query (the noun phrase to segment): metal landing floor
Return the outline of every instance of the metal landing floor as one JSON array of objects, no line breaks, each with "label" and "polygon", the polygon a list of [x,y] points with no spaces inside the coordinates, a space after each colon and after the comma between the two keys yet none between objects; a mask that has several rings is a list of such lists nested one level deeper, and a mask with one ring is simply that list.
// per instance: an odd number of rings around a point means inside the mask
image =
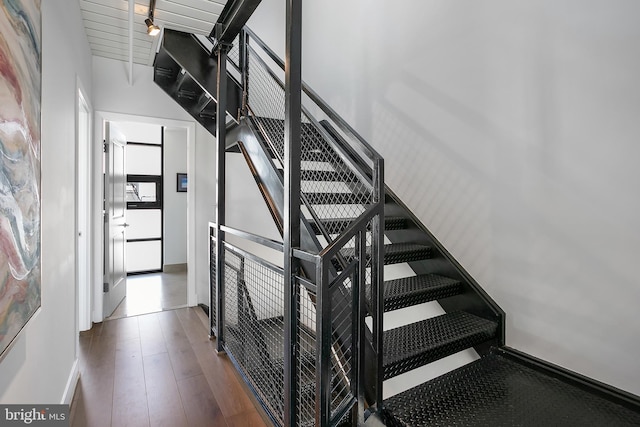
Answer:
[{"label": "metal landing floor", "polygon": [[501,427],[526,426],[538,427],[557,426],[577,427],[590,426],[615,427],[624,426],[640,426],[640,413],[591,393],[573,385],[523,365],[502,355],[491,354],[479,360],[386,400],[385,425],[390,426],[440,426],[444,427],[463,426]]}]

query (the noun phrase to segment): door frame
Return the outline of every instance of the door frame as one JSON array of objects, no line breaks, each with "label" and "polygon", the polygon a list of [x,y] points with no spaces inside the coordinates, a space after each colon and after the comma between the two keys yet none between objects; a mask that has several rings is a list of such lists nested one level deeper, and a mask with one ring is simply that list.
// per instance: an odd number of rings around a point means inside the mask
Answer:
[{"label": "door frame", "polygon": [[[100,322],[104,320],[103,305],[103,282],[102,278],[104,257],[103,214],[104,186],[102,173],[103,169],[102,143],[104,139],[104,125],[105,121],[120,122],[137,122],[158,125],[168,127],[183,128],[187,129],[187,173],[195,177],[195,167],[196,159],[195,147],[196,127],[194,122],[101,111],[94,111],[94,138],[95,142],[93,153],[93,196],[92,200],[93,236],[93,290],[94,294],[92,312],[93,322]],[[196,238],[195,213],[195,180],[191,180],[187,197],[187,290],[187,305],[192,306],[197,305],[195,268],[196,259],[195,242]]]},{"label": "door frame", "polygon": [[[94,220],[92,213],[92,180],[93,173],[91,160],[93,155],[92,144],[93,136],[93,110],[82,84],[77,77],[76,90],[77,99],[76,106],[76,159],[75,172],[76,184],[75,188],[76,194],[76,212],[75,221],[76,243],[75,247],[77,296],[76,307],[78,311],[76,330],[83,331],[90,329],[92,324],[92,315],[91,311],[92,291],[91,283],[93,262],[91,258],[92,236],[92,228]],[[86,133],[81,132],[81,112],[87,113]],[[86,187],[82,188],[81,181],[85,181]],[[84,189],[85,196],[84,201],[81,193]]]}]

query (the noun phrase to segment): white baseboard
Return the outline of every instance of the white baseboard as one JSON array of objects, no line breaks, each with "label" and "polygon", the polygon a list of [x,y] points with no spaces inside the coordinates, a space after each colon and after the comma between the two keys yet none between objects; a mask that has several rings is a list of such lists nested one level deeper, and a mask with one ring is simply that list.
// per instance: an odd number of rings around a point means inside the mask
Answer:
[{"label": "white baseboard", "polygon": [[80,374],[78,365],[79,359],[76,358],[72,366],[69,376],[62,398],[61,404],[65,404],[70,405],[72,402],[77,384],[79,379]]},{"label": "white baseboard", "polygon": [[180,272],[187,271],[187,263],[182,263],[180,264],[167,264],[163,265],[163,272],[166,273],[175,273]]}]

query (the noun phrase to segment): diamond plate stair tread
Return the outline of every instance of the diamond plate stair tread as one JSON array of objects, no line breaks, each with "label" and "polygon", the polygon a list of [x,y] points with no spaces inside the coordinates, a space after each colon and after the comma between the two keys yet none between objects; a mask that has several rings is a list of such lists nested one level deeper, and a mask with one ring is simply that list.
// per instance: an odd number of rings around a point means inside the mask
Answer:
[{"label": "diamond plate stair tread", "polygon": [[388,399],[384,403],[387,412],[385,416],[386,426],[479,426],[505,427],[518,426],[529,427],[554,426],[640,426],[640,414],[576,387],[499,355],[491,354],[478,360]]},{"label": "diamond plate stair tread", "polygon": [[384,311],[387,312],[411,306],[460,294],[462,291],[462,282],[446,277],[433,274],[421,275],[386,281],[384,283]]},{"label": "diamond plate stair tread", "polygon": [[[323,219],[321,221],[325,228],[331,232],[331,234],[338,234],[343,230],[347,228],[354,218],[336,218],[332,219]],[[399,230],[407,227],[408,219],[404,217],[385,217],[385,230]],[[321,234],[321,231],[316,223],[311,223],[311,227],[317,235]]]},{"label": "diamond plate stair tread", "polygon": [[384,380],[388,379],[455,353],[487,341],[495,336],[498,326],[496,322],[484,319],[468,313],[458,311],[431,318],[386,331],[383,336]]},{"label": "diamond plate stair tread", "polygon": [[311,205],[331,205],[354,204],[366,204],[371,203],[371,195],[369,194],[344,192],[330,193],[310,192],[312,193],[304,193],[307,200]]},{"label": "diamond plate stair tread", "polygon": [[[432,248],[424,245],[409,243],[384,244],[384,265],[424,260],[430,258],[432,254]],[[347,248],[340,251],[347,262],[351,262],[355,256],[355,248]],[[371,254],[368,246],[367,251],[367,255]]]}]

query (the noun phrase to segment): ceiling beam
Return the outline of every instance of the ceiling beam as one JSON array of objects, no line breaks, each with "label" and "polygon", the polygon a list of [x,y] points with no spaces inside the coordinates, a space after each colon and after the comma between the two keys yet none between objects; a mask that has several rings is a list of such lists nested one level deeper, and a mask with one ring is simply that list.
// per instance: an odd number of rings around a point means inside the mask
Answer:
[{"label": "ceiling beam", "polygon": [[133,35],[134,31],[134,18],[135,0],[129,0],[129,85],[133,87],[133,39],[134,39]]}]

